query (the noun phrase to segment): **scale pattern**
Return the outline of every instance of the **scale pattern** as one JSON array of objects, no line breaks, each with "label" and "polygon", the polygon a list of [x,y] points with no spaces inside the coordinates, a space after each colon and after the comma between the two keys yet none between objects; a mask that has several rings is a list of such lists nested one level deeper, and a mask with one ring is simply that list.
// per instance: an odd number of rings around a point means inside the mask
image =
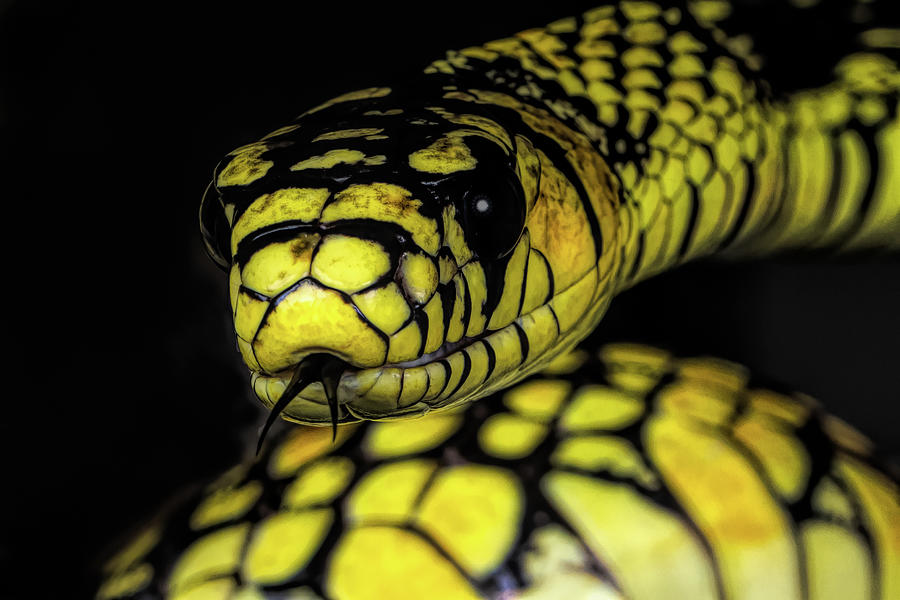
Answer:
[{"label": "scale pattern", "polygon": [[[538,104],[549,109],[549,115],[539,115],[544,131],[558,121],[585,135],[618,176],[633,213],[626,265],[630,280],[640,279],[690,259],[718,252],[761,254],[796,247],[897,247],[898,206],[897,141],[898,73],[894,62],[876,53],[859,53],[846,57],[835,69],[835,79],[830,85],[781,99],[757,74],[760,62],[747,38],[731,39],[715,25],[731,12],[727,2],[689,2],[687,11],[651,3],[624,1],[477,47],[451,52],[428,69],[433,73],[462,74],[464,85],[476,86],[486,80],[506,95],[488,97],[471,90],[467,101],[487,100],[510,106]],[[564,136],[549,134],[565,146]]]},{"label": "scale pattern", "polygon": [[[900,496],[895,476],[880,467],[868,440],[806,398],[767,390],[736,365],[711,359],[675,359],[659,349],[623,345],[566,355],[597,324],[614,294],[655,273],[710,254],[752,256],[801,247],[837,250],[900,248],[899,70],[878,48],[845,57],[828,86],[781,96],[757,76],[761,61],[748,38],[729,38],[717,25],[729,12],[728,2],[703,0],[673,8],[626,0],[481,46],[454,51],[431,64],[411,89],[371,88],[337,97],[255,143],[234,150],[219,166],[200,210],[209,253],[229,272],[231,304],[238,344],[259,399],[271,407],[284,395],[292,370],[313,354],[325,352],[350,365],[337,384],[337,443],[327,430],[298,426],[271,443],[258,460],[236,467],[145,530],[108,562],[98,598],[513,598],[896,598],[900,596]],[[311,384],[286,405],[285,418],[319,425],[332,419],[324,382]],[[895,38],[886,30],[863,38],[884,50]]]},{"label": "scale pattern", "polygon": [[[760,62],[747,39],[729,38],[715,24],[727,15],[728,3],[709,1],[666,9],[652,2],[623,1],[480,46],[449,52],[407,89],[375,88],[348,93],[304,113],[292,123],[232,153],[220,165],[203,204],[202,219],[209,250],[229,272],[232,309],[239,350],[253,374],[253,389],[266,406],[275,406],[300,363],[314,353],[327,353],[353,366],[340,379],[335,403],[339,422],[406,417],[479,399],[534,372],[592,331],[616,293],[651,275],[705,255],[757,256],[801,247],[834,251],[900,247],[900,175],[898,171],[900,76],[895,63],[879,52],[856,52],[839,62],[831,84],[781,97],[756,72]],[[332,414],[322,385],[314,383],[295,396],[284,410],[284,417],[306,423],[328,423]]]},{"label": "scale pattern", "polygon": [[458,411],[413,420],[343,425],[333,446],[328,429],[293,426],[256,461],[236,466],[165,518],[151,525],[107,564],[108,576],[97,598],[338,598],[739,598],[895,598],[900,588],[900,488],[873,462],[869,440],[807,399],[759,387],[740,366],[715,359],[675,359],[662,350],[636,345],[608,345],[596,357],[580,351],[555,362],[549,373]]}]

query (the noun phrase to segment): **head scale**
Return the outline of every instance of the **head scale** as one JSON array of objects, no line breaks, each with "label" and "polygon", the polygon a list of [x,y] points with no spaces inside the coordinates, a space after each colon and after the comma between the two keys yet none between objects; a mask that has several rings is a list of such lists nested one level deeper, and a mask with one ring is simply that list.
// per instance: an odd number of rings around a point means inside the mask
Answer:
[{"label": "head scale", "polygon": [[347,94],[310,111],[259,141],[233,151],[220,163],[201,206],[201,227],[208,252],[229,272],[231,304],[239,349],[251,370],[253,388],[264,404],[275,405],[304,362],[331,357],[343,365],[331,404],[321,383],[312,383],[281,404],[288,419],[316,423],[405,416],[448,407],[485,395],[534,371],[591,329],[607,303],[600,291],[602,262],[613,260],[598,238],[614,237],[613,220],[597,221],[604,202],[585,196],[578,168],[558,166],[557,143],[547,146],[548,135],[536,131],[521,108],[499,106],[470,94],[451,92],[430,101],[376,88]]}]

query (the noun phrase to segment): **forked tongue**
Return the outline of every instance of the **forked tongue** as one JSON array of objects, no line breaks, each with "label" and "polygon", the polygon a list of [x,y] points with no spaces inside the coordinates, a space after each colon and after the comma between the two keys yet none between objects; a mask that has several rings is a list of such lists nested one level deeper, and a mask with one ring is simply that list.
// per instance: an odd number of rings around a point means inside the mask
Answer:
[{"label": "forked tongue", "polygon": [[336,438],[338,419],[338,407],[337,390],[341,375],[348,366],[345,362],[329,354],[313,354],[303,359],[297,367],[281,396],[272,408],[260,433],[256,453],[259,454],[264,440],[271,426],[291,401],[309,385],[317,381],[321,381],[324,389],[329,408],[332,426],[333,442]]}]

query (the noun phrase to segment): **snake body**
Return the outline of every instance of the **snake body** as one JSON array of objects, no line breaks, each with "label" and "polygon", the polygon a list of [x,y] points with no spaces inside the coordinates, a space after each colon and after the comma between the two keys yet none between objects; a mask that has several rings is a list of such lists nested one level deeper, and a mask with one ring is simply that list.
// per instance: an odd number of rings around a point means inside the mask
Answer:
[{"label": "snake body", "polygon": [[260,399],[272,407],[307,356],[323,353],[344,362],[330,407],[321,383],[288,395],[284,416],[304,423],[338,421],[409,416],[474,400],[530,374],[592,331],[616,293],[655,273],[708,254],[756,255],[797,247],[843,249],[896,247],[898,219],[896,153],[896,70],[890,60],[874,53],[849,55],[838,67],[838,79],[828,87],[777,101],[770,99],[749,65],[714,41],[715,24],[649,5],[624,2],[479,47],[453,52],[425,69],[425,77],[404,89],[376,88],[352,92],[306,112],[293,123],[233,152],[220,164],[203,204],[202,219],[209,252],[228,270],[237,341]]},{"label": "snake body", "polygon": [[865,438],[804,399],[761,389],[736,365],[711,359],[677,359],[660,350],[627,344],[569,353],[595,327],[615,294],[659,272],[705,255],[754,256],[798,248],[837,250],[900,249],[900,123],[897,112],[900,75],[893,61],[876,51],[848,55],[838,66],[833,84],[781,99],[769,93],[751,46],[719,30],[727,2],[692,2],[679,9],[623,0],[495,42],[450,52],[406,87],[360,89],[329,101],[223,159],[201,204],[201,225],[208,252],[229,273],[231,308],[239,347],[259,400],[289,420],[334,428],[298,427],[270,443],[257,462],[235,467],[170,518],[152,525],[110,561],[98,597],[284,598],[851,598],[900,598],[900,505],[897,484],[875,464]]}]

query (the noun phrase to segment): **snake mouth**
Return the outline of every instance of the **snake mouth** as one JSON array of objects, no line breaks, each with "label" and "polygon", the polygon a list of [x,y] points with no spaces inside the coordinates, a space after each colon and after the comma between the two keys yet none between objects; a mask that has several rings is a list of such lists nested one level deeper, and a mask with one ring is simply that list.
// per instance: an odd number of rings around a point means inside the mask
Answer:
[{"label": "snake mouth", "polygon": [[468,346],[484,338],[484,333],[471,337],[465,337],[458,341],[454,342],[446,342],[433,352],[425,354],[415,359],[393,363],[387,363],[380,368],[399,368],[404,369],[417,367],[441,360],[449,356],[460,349]]},{"label": "snake mouth", "polygon": [[[308,355],[295,370],[290,382],[286,381],[287,373],[268,375],[255,370],[251,374],[251,385],[264,404],[280,407],[286,420],[309,425],[323,425],[370,420],[388,420],[418,417],[432,411],[451,409],[504,388],[541,369],[553,356],[574,346],[599,320],[610,302],[607,295],[587,308],[580,318],[563,326],[550,302],[543,304],[520,316],[505,326],[495,330],[487,330],[455,342],[446,342],[435,351],[410,360],[360,368],[353,366],[331,354]],[[319,365],[301,390],[295,379],[303,364]],[[573,285],[559,295],[564,299],[584,288]],[[331,376],[323,376],[325,365],[330,365]]]},{"label": "snake mouth", "polygon": [[[345,378],[364,377],[368,374],[381,374],[386,370],[406,370],[437,363],[484,338],[484,334],[471,337],[467,337],[455,342],[445,342],[436,350],[411,360],[385,364],[375,368],[360,369],[339,358],[327,353],[320,353],[308,355],[295,365],[276,374],[273,378],[289,380],[278,400],[273,404],[259,437],[257,452],[258,452],[269,429],[276,419],[295,399],[315,401],[305,397],[304,392],[312,386],[317,390],[320,385],[329,409],[330,422],[333,429],[333,437],[336,437],[336,428],[338,424],[358,421],[360,417],[347,409],[351,407],[355,398],[346,394],[349,386],[340,384]],[[285,414],[286,419],[296,420],[291,414]]]},{"label": "snake mouth", "polygon": [[[367,420],[390,420],[416,417],[438,410],[447,410],[502,388],[541,367],[546,348],[557,340],[558,331],[551,309],[543,307],[502,328],[452,342],[446,342],[435,351],[412,360],[359,369],[332,355],[309,355],[295,369],[287,382],[289,370],[270,376],[257,372],[251,373],[251,382],[257,395],[266,404],[273,407],[269,420],[273,422],[279,413],[286,420],[309,425],[335,425]],[[526,329],[541,334],[542,344],[529,344]],[[299,374],[306,366],[309,377]]]}]

